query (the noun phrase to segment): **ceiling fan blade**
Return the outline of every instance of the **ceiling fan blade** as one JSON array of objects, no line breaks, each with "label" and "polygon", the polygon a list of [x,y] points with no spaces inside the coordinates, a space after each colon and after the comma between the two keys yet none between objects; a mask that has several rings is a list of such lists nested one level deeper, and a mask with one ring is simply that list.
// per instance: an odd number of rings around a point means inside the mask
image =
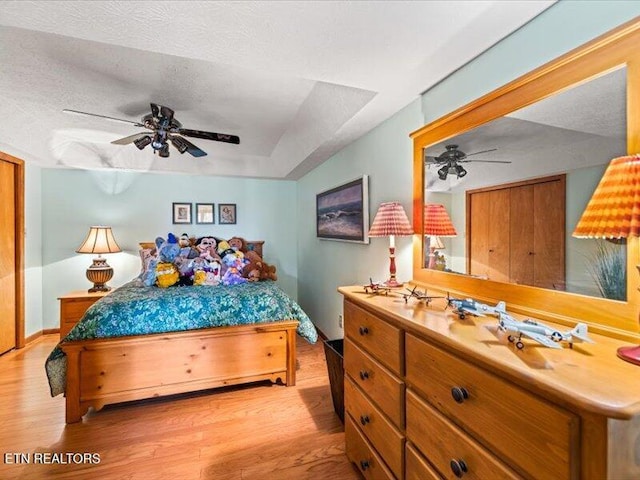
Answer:
[{"label": "ceiling fan blade", "polygon": [[459,160],[458,163],[480,162],[487,163],[494,163],[509,164],[513,162],[509,161],[489,160]]},{"label": "ceiling fan blade", "polygon": [[425,163],[430,164],[438,164],[443,162],[443,160],[438,158],[439,157],[434,157],[425,155]]},{"label": "ceiling fan blade", "polygon": [[207,155],[207,153],[202,150],[198,147],[189,141],[184,138],[180,137],[178,137],[187,147],[186,151],[190,154],[195,157],[202,157]]},{"label": "ceiling fan blade", "polygon": [[63,109],[63,113],[69,113],[78,115],[96,117],[112,121],[129,124],[140,127],[144,127],[144,125],[138,122],[126,120],[108,116],[97,114],[79,111],[70,109]]},{"label": "ceiling fan blade", "polygon": [[171,108],[164,106],[160,106],[160,112],[161,116],[167,119],[169,126],[173,120],[174,112]]},{"label": "ceiling fan blade", "polygon": [[113,144],[122,145],[126,145],[132,143],[139,138],[150,134],[147,132],[141,132],[136,134],[135,134],[110,142]]},{"label": "ceiling fan blade", "polygon": [[153,118],[158,119],[159,119],[160,115],[160,109],[157,104],[153,103],[150,103],[151,111]]},{"label": "ceiling fan blade", "polygon": [[470,153],[465,155],[468,157],[469,156],[485,153],[495,151],[497,150],[497,148],[493,148],[495,149],[492,149],[481,151]]},{"label": "ceiling fan blade", "polygon": [[177,133],[187,136],[191,137],[217,141],[235,144],[239,144],[240,140],[238,136],[218,133],[202,131],[198,130],[184,129],[180,128]]}]

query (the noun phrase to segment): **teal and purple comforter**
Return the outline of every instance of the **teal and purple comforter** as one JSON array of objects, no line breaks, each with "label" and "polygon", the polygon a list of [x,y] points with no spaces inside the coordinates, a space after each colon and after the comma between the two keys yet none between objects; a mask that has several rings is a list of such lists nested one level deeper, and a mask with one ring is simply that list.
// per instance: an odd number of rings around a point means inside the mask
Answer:
[{"label": "teal and purple comforter", "polygon": [[[251,282],[232,286],[190,286],[170,288],[143,287],[135,280],[124,285],[98,301],[89,308],[82,319],[61,342],[68,341],[182,331],[221,326],[230,326],[286,320],[296,320],[300,321],[297,332],[312,344],[318,339],[316,329],[302,308],[290,298],[272,281]],[[66,366],[66,356],[58,345],[48,357],[45,365],[52,396],[63,393],[65,388]]]}]

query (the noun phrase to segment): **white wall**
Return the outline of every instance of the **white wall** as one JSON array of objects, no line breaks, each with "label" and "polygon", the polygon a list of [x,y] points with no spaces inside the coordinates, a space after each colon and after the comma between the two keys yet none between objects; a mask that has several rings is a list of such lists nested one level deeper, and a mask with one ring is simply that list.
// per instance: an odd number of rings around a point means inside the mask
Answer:
[{"label": "white wall", "polygon": [[[103,224],[112,226],[115,238],[124,252],[105,256],[115,272],[109,285],[118,286],[134,278],[139,272],[138,241],[152,241],[158,236],[166,236],[170,232],[179,235],[184,232],[194,236],[210,234],[227,239],[235,235],[251,240],[265,240],[264,260],[277,266],[278,284],[293,298],[297,297],[297,250],[296,188],[295,182],[149,173],[55,169],[42,169],[42,252],[43,272],[42,276],[43,322],[44,329],[58,327],[59,315],[58,296],[73,290],[88,289],[91,285],[85,277],[86,268],[91,264],[93,256],[75,253],[91,225]],[[216,205],[216,225],[172,225],[172,202],[199,203],[237,203],[237,225],[218,225]]]},{"label": "white wall", "polygon": [[24,257],[25,265],[25,336],[27,337],[38,332],[43,329],[42,300],[42,218],[41,175],[41,168],[25,161],[25,253]]},{"label": "white wall", "polygon": [[[400,201],[411,221],[412,212],[412,143],[408,133],[422,126],[420,103],[417,99],[381,125],[335,155],[330,159],[298,181],[298,215],[299,219],[298,258],[299,273],[298,286],[300,304],[320,330],[330,338],[341,338],[343,333],[338,323],[338,317],[342,312],[342,296],[337,293],[337,286],[368,283],[370,277],[382,281],[389,277],[389,238],[371,238],[369,245],[323,240],[316,238],[315,204],[316,194],[341,184],[365,174],[369,175],[370,219],[371,223],[381,202]],[[406,281],[412,278],[412,237],[397,237],[396,242],[397,277],[399,281]]]}]

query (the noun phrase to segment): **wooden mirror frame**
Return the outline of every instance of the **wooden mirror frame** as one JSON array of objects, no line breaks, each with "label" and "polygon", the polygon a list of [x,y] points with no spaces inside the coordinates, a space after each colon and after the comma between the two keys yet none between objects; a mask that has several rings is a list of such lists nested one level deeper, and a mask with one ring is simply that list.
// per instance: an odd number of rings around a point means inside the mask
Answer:
[{"label": "wooden mirror frame", "polygon": [[640,339],[640,326],[638,319],[640,300],[640,278],[635,267],[640,263],[639,238],[627,239],[627,301],[619,301],[527,286],[509,284],[423,268],[424,244],[423,230],[424,180],[425,170],[423,156],[424,148],[465,132],[565,90],[623,66],[627,68],[627,153],[640,153],[640,37],[640,18],[636,18],[548,63],[480,98],[425,126],[410,135],[413,140],[413,225],[415,233],[413,241],[413,282],[446,292],[454,296],[469,296],[485,302],[506,301],[510,311],[567,325],[582,321],[588,323],[591,331],[633,341]]}]

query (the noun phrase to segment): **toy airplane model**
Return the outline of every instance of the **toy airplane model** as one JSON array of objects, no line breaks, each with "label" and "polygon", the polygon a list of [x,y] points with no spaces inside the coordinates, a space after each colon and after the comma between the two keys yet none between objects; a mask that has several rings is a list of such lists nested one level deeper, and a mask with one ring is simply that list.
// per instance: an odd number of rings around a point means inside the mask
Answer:
[{"label": "toy airplane model", "polygon": [[365,293],[373,293],[377,294],[380,293],[384,293],[386,296],[392,288],[384,286],[381,282],[374,282],[370,277],[370,282],[368,285],[364,285],[363,287],[365,291]]},{"label": "toy airplane model", "polygon": [[460,319],[464,319],[467,313],[476,316],[486,316],[486,314],[496,315],[506,312],[506,306],[505,302],[498,302],[494,307],[483,303],[478,302],[472,299],[460,299],[447,297],[447,306],[455,307],[454,312],[458,315]]},{"label": "toy airplane model", "polygon": [[498,329],[508,334],[508,340],[516,346],[520,350],[524,348],[524,343],[521,341],[523,336],[536,341],[546,347],[558,349],[562,348],[559,342],[567,342],[572,349],[574,343],[584,342],[587,343],[595,343],[588,335],[588,329],[586,324],[582,323],[578,323],[573,329],[563,332],[561,332],[546,325],[532,320],[517,321],[512,317],[504,312],[499,312]]},{"label": "toy airplane model", "polygon": [[408,303],[408,298],[415,298],[419,301],[423,301],[426,303],[427,307],[433,299],[440,298],[446,298],[442,296],[431,296],[427,294],[427,290],[425,288],[424,294],[418,291],[416,286],[412,289],[406,289],[409,293],[402,293],[405,303]]}]

